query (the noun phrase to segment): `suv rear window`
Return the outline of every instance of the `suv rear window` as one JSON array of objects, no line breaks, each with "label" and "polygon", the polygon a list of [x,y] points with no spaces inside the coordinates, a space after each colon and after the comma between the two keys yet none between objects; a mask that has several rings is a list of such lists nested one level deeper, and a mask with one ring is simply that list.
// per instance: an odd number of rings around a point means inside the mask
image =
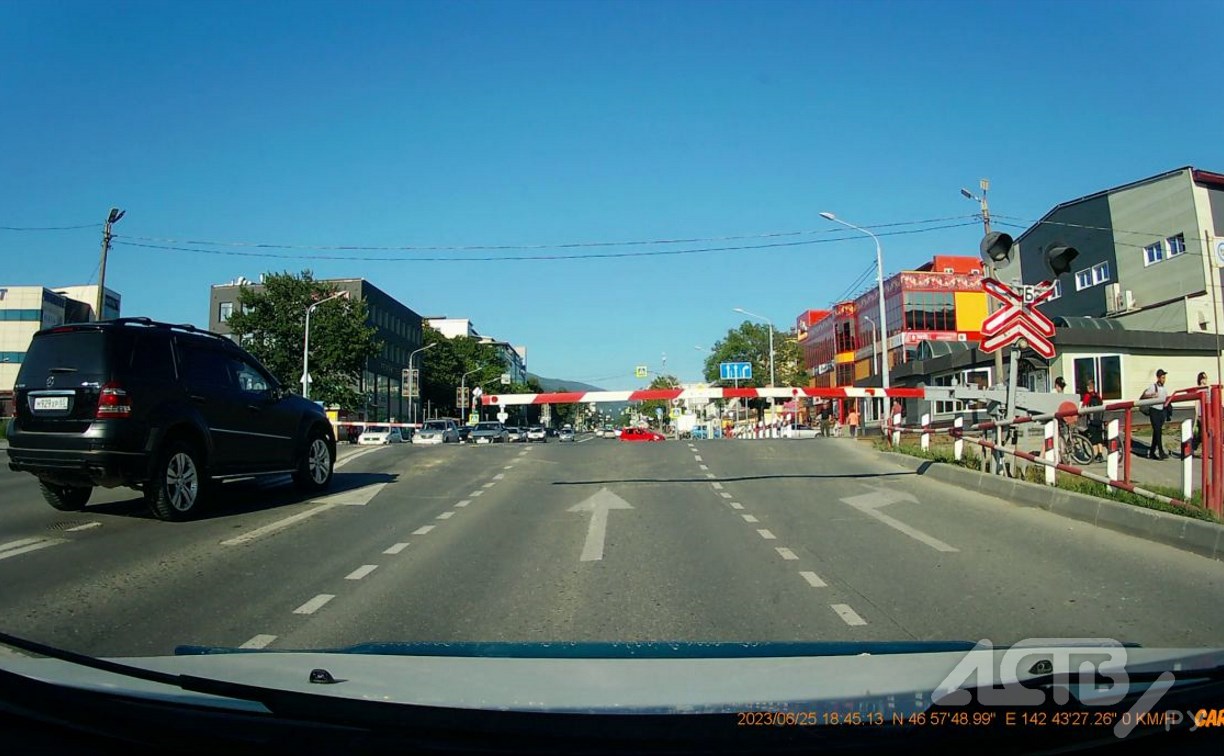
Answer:
[{"label": "suv rear window", "polygon": [[58,333],[45,334],[33,340],[22,362],[17,383],[28,388],[43,388],[47,377],[53,375],[65,386],[78,385],[83,382],[105,381],[110,378],[108,369],[110,363],[106,333],[96,329],[85,329]]}]

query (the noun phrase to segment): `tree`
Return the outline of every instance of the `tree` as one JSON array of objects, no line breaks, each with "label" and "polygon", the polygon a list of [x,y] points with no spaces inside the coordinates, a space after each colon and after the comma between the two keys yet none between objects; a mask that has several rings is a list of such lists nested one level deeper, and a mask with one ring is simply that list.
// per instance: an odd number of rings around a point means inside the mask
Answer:
[{"label": "tree", "polygon": [[[265,274],[262,289],[241,286],[237,306],[226,322],[240,343],[267,367],[281,384],[287,387],[300,386],[306,310],[312,304],[335,294],[337,289],[332,285],[314,280],[311,271],[307,270],[296,276],[289,272]],[[310,352],[311,398],[354,411],[364,405],[364,399],[357,389],[369,357],[377,355],[383,346],[376,338],[376,329],[366,324],[367,314],[365,302],[340,298],[322,304],[311,313]]]},{"label": "tree", "polygon": [[[704,373],[707,382],[719,381],[719,365],[723,362],[749,362],[752,366],[752,379],[738,381],[739,387],[763,387],[769,384],[769,341],[770,325],[744,320],[738,328],[729,330],[725,337],[716,342],[705,362]],[[803,369],[798,342],[787,333],[774,329],[774,369],[777,386],[801,386],[806,384],[806,376]],[[764,400],[752,399],[748,405],[760,411],[769,403]]]},{"label": "tree", "polygon": [[[639,410],[640,414],[646,417],[649,422],[655,422],[657,418],[657,409],[663,409],[663,416],[668,417],[670,404],[667,400],[647,400],[640,403]],[[649,389],[666,389],[679,387],[680,383],[676,377],[671,375],[656,375],[649,384]]]},{"label": "tree", "polygon": [[[505,369],[501,354],[496,346],[465,336],[448,339],[425,322],[422,327],[423,345],[437,344],[420,355],[418,365],[421,370],[421,401],[439,409],[440,414],[458,417],[457,389],[464,385],[470,390],[478,385],[487,394],[496,394],[504,391],[499,379]],[[474,370],[472,374],[463,381],[463,375]]]}]

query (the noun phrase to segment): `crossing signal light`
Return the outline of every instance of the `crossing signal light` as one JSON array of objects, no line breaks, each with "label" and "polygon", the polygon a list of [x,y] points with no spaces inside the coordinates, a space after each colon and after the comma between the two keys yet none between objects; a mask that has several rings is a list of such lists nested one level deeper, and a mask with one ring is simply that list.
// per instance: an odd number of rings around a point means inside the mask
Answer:
[{"label": "crossing signal light", "polygon": [[1006,265],[1011,260],[1011,250],[1015,240],[1008,234],[1001,232],[992,232],[984,236],[980,244],[980,251],[983,262]]},{"label": "crossing signal light", "polygon": [[1058,242],[1054,242],[1046,247],[1043,256],[1048,269],[1056,278],[1071,271],[1071,263],[1080,255],[1076,248]]}]

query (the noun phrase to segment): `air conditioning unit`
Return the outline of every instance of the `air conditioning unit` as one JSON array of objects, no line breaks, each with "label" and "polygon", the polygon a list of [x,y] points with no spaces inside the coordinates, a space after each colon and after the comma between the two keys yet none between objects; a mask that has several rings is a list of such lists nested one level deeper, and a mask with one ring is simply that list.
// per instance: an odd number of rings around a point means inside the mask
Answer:
[{"label": "air conditioning unit", "polygon": [[1135,298],[1132,290],[1124,290],[1122,299],[1123,309],[1127,312],[1136,308]]},{"label": "air conditioning unit", "polygon": [[1111,314],[1124,311],[1124,302],[1121,287],[1119,283],[1112,283],[1108,285],[1106,295],[1106,306],[1107,312]]}]

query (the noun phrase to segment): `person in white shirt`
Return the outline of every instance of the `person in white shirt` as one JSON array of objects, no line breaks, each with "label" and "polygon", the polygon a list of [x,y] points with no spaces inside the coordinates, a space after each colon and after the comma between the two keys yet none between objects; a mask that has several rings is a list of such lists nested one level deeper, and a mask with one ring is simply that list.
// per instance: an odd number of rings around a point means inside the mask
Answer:
[{"label": "person in white shirt", "polygon": [[1152,406],[1147,408],[1152,428],[1152,439],[1147,456],[1151,459],[1161,460],[1169,458],[1164,446],[1162,436],[1163,426],[1167,418],[1168,406],[1168,394],[1165,385],[1167,372],[1161,369],[1156,372],[1156,381],[1143,392],[1141,399],[1160,399],[1165,401],[1161,404]]}]

